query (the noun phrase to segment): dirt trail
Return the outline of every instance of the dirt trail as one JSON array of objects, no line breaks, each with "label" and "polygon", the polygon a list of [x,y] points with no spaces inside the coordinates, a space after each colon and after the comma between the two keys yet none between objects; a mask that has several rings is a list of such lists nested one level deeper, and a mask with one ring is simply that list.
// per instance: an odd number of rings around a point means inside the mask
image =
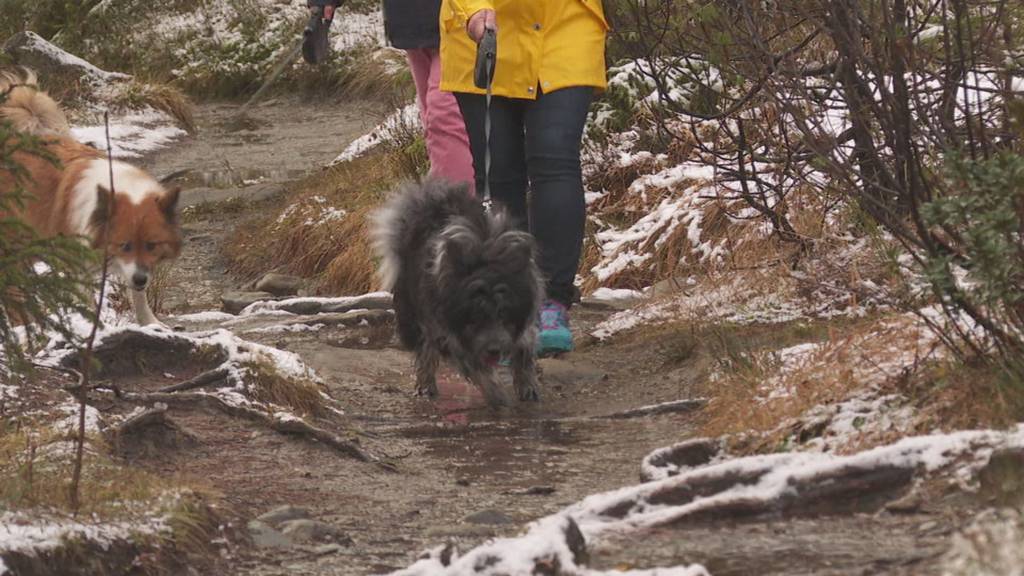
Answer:
[{"label": "dirt trail", "polygon": [[[223,496],[231,523],[219,573],[254,575],[289,574],[331,575],[380,573],[408,566],[425,549],[453,540],[464,551],[490,537],[517,534],[526,522],[552,513],[592,493],[638,483],[639,460],[651,450],[692,436],[692,413],[609,420],[596,417],[641,406],[694,397],[709,360],[700,354],[682,361],[666,356],[658,341],[631,340],[611,345],[586,345],[565,359],[543,360],[542,401],[494,412],[482,406],[479,395],[451,375],[444,379],[441,398],[432,402],[412,397],[412,357],[396,348],[388,326],[330,326],[302,332],[282,331],[280,318],[258,317],[236,323],[181,321],[189,331],[225,325],[241,337],[296,352],[325,380],[329,394],[346,407],[345,420],[367,449],[397,461],[397,474],[348,459],[323,446],[281,435],[214,412],[176,410],[173,418],[193,433],[190,441],[138,457],[138,465],[191,479]],[[714,574],[840,574],[925,572],[953,528],[936,516],[916,512],[897,517],[857,515],[793,521],[716,522],[613,539],[592,557],[594,566],[667,566],[703,561]],[[226,130],[233,106],[201,106],[199,136],[150,160],[150,167],[160,175],[186,167],[195,170],[184,182],[186,204],[243,194],[270,195],[286,181],[320,165],[373,123],[372,106],[359,104],[327,110],[292,102],[275,102],[256,109],[268,121],[244,133]],[[217,257],[217,248],[242,214],[212,215],[187,223],[185,255],[172,271],[167,305],[174,314],[216,308],[220,291],[236,286]],[[259,537],[246,526],[251,519],[284,503],[307,508],[311,519],[324,522],[335,531],[308,545]],[[610,311],[583,306],[575,311],[575,328],[580,335]],[[946,514],[950,506],[939,504],[929,512]]]}]

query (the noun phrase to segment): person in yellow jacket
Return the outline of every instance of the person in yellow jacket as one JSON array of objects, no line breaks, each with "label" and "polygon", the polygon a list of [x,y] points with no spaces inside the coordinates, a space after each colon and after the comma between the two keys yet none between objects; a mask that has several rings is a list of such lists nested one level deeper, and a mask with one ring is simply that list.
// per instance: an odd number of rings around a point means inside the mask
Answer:
[{"label": "person in yellow jacket", "polygon": [[580,162],[580,147],[586,117],[594,92],[606,88],[605,43],[608,27],[601,0],[443,0],[440,17],[441,89],[455,93],[469,135],[478,195],[484,190],[485,116],[488,112],[483,91],[473,84],[476,47],[486,28],[496,30],[498,51],[492,88],[490,149],[491,155],[490,188],[493,200],[504,206],[521,227],[529,229],[539,245],[539,266],[547,281],[547,299],[540,313],[539,354],[544,355],[572,350],[568,313],[575,296],[574,281],[580,260],[585,224],[585,203]]}]

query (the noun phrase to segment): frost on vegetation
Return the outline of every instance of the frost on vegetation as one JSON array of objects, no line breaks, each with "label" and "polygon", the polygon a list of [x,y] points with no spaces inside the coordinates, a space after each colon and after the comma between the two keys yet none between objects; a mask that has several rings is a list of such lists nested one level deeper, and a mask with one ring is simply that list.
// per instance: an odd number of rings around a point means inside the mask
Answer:
[{"label": "frost on vegetation", "polygon": [[682,290],[670,297],[650,302],[637,307],[614,314],[599,324],[591,331],[592,335],[600,340],[608,339],[618,333],[642,325],[654,325],[676,320],[724,321],[738,324],[781,323],[816,316],[821,307],[801,302],[794,297],[789,299],[779,292],[762,293],[763,287],[756,282],[735,277],[716,286],[695,284],[691,289]]},{"label": "frost on vegetation", "polygon": [[[184,81],[203,81],[210,78],[249,78],[261,75],[296,46],[301,34],[300,26],[309,16],[305,0],[256,0],[248,3],[221,2],[203,3],[199,9],[165,17],[153,29],[137,32],[139,38],[175,46],[173,55],[178,64],[172,72],[173,76]],[[379,9],[363,14],[343,9],[336,13],[330,34],[332,49],[342,54],[360,50],[375,50],[384,47],[383,16]],[[295,67],[305,66],[300,62],[294,62]]]},{"label": "frost on vegetation", "polygon": [[942,557],[941,576],[1019,576],[1024,573],[1024,512],[1012,509],[990,509],[980,513],[966,528],[953,536],[949,550]]},{"label": "frost on vegetation", "polygon": [[358,138],[349,144],[342,153],[331,162],[332,165],[350,161],[363,155],[380,145],[399,139],[406,134],[417,133],[421,128],[419,107],[415,102],[393,112],[380,124],[367,134]]},{"label": "frost on vegetation", "polygon": [[327,199],[322,196],[317,195],[290,205],[285,208],[275,221],[275,225],[279,227],[287,223],[293,222],[299,218],[303,218],[302,225],[306,227],[315,227],[343,220],[347,214],[345,210],[329,205]]}]

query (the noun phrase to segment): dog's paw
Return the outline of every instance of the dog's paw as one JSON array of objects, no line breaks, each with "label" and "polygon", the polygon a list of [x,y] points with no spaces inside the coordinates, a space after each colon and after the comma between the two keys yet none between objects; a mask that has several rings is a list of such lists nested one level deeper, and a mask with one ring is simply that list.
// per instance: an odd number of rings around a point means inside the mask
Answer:
[{"label": "dog's paw", "polygon": [[417,385],[416,390],[416,396],[420,397],[435,398],[438,396],[438,392],[436,384],[432,382],[427,384]]},{"label": "dog's paw", "polygon": [[520,401],[540,401],[539,391],[534,387],[527,387],[518,391],[518,394]]}]

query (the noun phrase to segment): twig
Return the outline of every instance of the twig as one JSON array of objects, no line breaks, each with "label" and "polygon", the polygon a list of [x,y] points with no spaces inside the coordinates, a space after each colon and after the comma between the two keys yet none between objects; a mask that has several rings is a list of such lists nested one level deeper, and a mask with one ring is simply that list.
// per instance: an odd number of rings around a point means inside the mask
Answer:
[{"label": "twig", "polygon": [[69,392],[75,392],[83,386],[84,377],[83,373],[72,368],[45,364],[33,362],[31,366],[50,370],[74,377],[76,381],[76,383],[72,385],[67,385],[63,388]]},{"label": "twig", "polygon": [[229,374],[228,368],[217,368],[202,373],[185,381],[181,382],[158,389],[156,392],[161,393],[165,393],[185,391],[203,387],[218,382],[225,380]]},{"label": "twig", "polygon": [[92,366],[93,350],[101,315],[109,269],[109,248],[108,244],[109,226],[115,199],[115,192],[113,172],[113,152],[110,139],[109,120],[109,113],[105,111],[104,116],[110,186],[109,191],[109,198],[105,207],[107,212],[101,226],[100,241],[102,248],[102,270],[98,296],[92,325],[81,360],[82,376],[77,394],[79,399],[78,432],[70,492],[70,502],[73,512],[76,517],[80,503],[79,493],[85,438],[85,417],[89,383]]}]

